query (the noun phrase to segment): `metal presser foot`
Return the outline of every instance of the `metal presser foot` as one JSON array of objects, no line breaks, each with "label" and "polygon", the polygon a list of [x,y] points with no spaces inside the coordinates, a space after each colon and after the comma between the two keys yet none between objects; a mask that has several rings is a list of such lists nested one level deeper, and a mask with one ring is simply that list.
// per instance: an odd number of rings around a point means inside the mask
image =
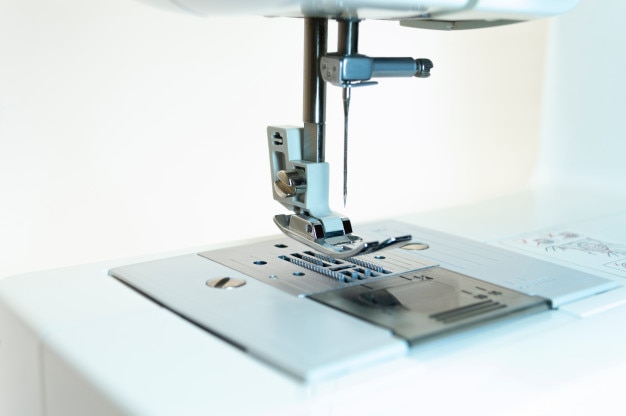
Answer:
[{"label": "metal presser foot", "polygon": [[286,215],[282,214],[274,216],[274,221],[281,231],[288,236],[304,244],[321,253],[334,258],[344,258],[373,253],[382,250],[392,248],[411,241],[412,235],[407,235],[395,237],[391,237],[383,241],[372,241],[366,242],[360,237],[352,233],[349,219],[342,219],[344,226],[344,234],[326,236],[322,222],[314,218],[299,214]]},{"label": "metal presser foot", "polygon": [[353,233],[351,223],[348,218],[330,210],[328,199],[329,164],[325,162],[315,162],[307,160],[302,156],[304,128],[285,126],[269,126],[268,131],[268,143],[272,175],[274,199],[295,213],[290,215],[282,214],[274,216],[274,221],[283,233],[325,255],[336,258],[352,257],[394,247],[412,240],[410,235],[389,238],[382,241],[367,241]]}]

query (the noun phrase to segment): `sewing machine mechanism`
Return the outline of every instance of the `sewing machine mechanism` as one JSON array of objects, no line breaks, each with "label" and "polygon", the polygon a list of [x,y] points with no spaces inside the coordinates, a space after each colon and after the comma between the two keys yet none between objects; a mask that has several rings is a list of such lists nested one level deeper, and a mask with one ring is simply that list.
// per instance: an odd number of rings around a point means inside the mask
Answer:
[{"label": "sewing machine mechanism", "polygon": [[[406,28],[454,31],[486,28],[565,13],[579,1],[352,0],[338,1],[298,0],[285,1],[147,0],[155,4],[198,14],[248,14],[299,19],[304,29],[303,126],[270,125],[266,132],[272,196],[288,211],[272,218],[284,235],[168,257],[160,255],[51,270],[1,280],[0,291],[0,412],[8,414],[60,415],[108,414],[193,415],[229,411],[238,414],[385,414],[411,411],[429,414],[510,414],[556,414],[553,409],[594,412],[603,401],[618,410],[626,340],[622,330],[626,293],[621,280],[626,274],[626,250],[621,242],[626,221],[623,198],[588,203],[589,195],[575,191],[582,203],[570,197],[504,199],[501,207],[488,202],[456,215],[457,225],[445,226],[450,217],[420,216],[358,224],[330,208],[330,167],[325,157],[326,143],[342,139],[326,131],[326,90],[334,87],[342,90],[344,125],[343,198],[348,196],[348,120],[353,88],[384,88],[387,77],[402,77],[404,82],[426,83],[437,75],[437,63],[420,57],[370,57],[359,43],[360,22],[367,19],[389,20]],[[564,212],[570,222],[603,237],[548,236],[564,243],[545,245],[559,252],[547,253],[540,237],[532,248],[516,239],[560,223]],[[614,92],[620,72],[603,84],[612,98],[625,96]],[[337,23],[337,48],[328,47],[329,26]],[[604,134],[621,138],[615,120]],[[589,108],[577,108],[564,116],[590,114]],[[587,27],[591,6],[578,23]]]},{"label": "sewing machine mechanism", "polygon": [[[274,222],[288,238],[115,268],[110,274],[181,316],[260,359],[300,379],[311,380],[327,377],[371,361],[404,353],[408,347],[432,338],[502,319],[557,308],[566,303],[615,288],[615,282],[470,241],[401,223],[383,222],[360,227],[367,237],[355,233],[349,217],[333,212],[329,206],[329,166],[324,157],[326,87],[330,84],[343,89],[344,119],[344,203],[347,193],[347,131],[351,88],[374,85],[379,77],[427,78],[434,64],[428,59],[399,57],[372,58],[358,52],[359,19],[371,16],[398,19],[406,26],[445,30],[478,28],[505,24],[559,11],[550,6],[549,10],[480,10],[480,3],[453,8],[406,5],[376,11],[346,4],[337,10],[302,1],[302,11],[286,10],[282,14],[304,17],[304,127],[270,126],[267,130],[273,197],[293,213],[275,215]],[[338,51],[327,52],[328,20],[338,20]],[[561,2],[564,11],[573,2]]]},{"label": "sewing machine mechanism", "polygon": [[[266,133],[273,198],[290,212],[273,217],[284,235],[173,256],[152,255],[25,274],[0,280],[0,413],[37,415],[306,414],[379,414],[402,413],[447,414],[611,414],[620,412],[626,338],[621,328],[626,314],[626,249],[623,240],[626,218],[623,185],[614,179],[623,173],[624,124],[620,120],[624,94],[619,51],[620,37],[613,32],[626,11],[624,4],[581,3],[575,11],[557,22],[546,78],[545,142],[560,152],[539,162],[559,171],[555,184],[574,184],[574,193],[549,187],[458,208],[359,225],[329,207],[329,165],[325,159],[325,144],[342,139],[325,130],[326,88],[341,88],[344,107],[344,199],[348,193],[347,145],[349,112],[352,88],[385,88],[385,77],[403,77],[402,82],[429,83],[442,65],[424,58],[367,57],[367,45],[359,45],[360,21],[379,18],[410,32],[415,28],[454,31],[502,25],[568,12],[578,1],[352,0],[339,1],[313,0],[147,0],[166,7],[198,14],[248,14],[299,19],[304,27],[304,61],[303,126],[269,126]],[[577,67],[582,52],[604,76],[572,88],[588,67]],[[594,174],[598,183],[611,185],[619,196],[583,186]],[[337,48],[328,47],[328,34],[337,21]],[[588,143],[602,143],[601,153]]]},{"label": "sewing machine mechanism", "polygon": [[275,215],[274,220],[283,233],[325,255],[339,258],[371,253],[410,241],[410,236],[390,237],[380,242],[376,241],[366,242],[353,232],[349,218],[332,212],[329,206],[329,165],[324,162],[325,146],[325,117],[326,83],[343,88],[344,122],[344,206],[347,195],[347,165],[348,119],[351,88],[376,84],[373,78],[382,77],[428,77],[433,64],[429,59],[395,58],[371,58],[358,53],[358,19],[339,20],[337,53],[327,53],[327,20],[323,18],[305,18],[304,128],[294,128],[268,127],[268,141],[272,174],[274,199],[295,213],[290,215]]}]

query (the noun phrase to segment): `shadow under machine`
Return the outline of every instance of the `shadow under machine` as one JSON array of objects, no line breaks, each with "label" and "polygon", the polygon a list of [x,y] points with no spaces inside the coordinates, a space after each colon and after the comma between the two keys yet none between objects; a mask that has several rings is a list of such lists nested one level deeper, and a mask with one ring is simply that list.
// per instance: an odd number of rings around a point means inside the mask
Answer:
[{"label": "shadow under machine", "polygon": [[[304,26],[304,126],[269,126],[267,136],[274,198],[292,213],[275,215],[274,221],[286,238],[119,267],[110,271],[111,275],[179,315],[275,367],[304,380],[318,379],[407,351],[413,345],[443,335],[499,320],[543,311],[614,288],[615,282],[480,243],[395,221],[363,225],[356,233],[349,218],[329,209],[329,164],[324,160],[326,87],[342,88],[344,115],[343,197],[346,201],[348,185],[348,120],[352,88],[372,86],[385,77],[428,78],[435,65],[427,58],[369,57],[358,48],[359,21],[366,18],[397,20],[404,26],[440,30],[476,29],[561,13],[574,6],[575,1],[539,2],[384,1],[370,2],[356,0],[340,2],[297,1],[233,2],[223,6],[216,1],[181,0],[176,3],[198,13],[231,10],[301,18]],[[328,52],[328,25],[337,22],[337,50]]]}]

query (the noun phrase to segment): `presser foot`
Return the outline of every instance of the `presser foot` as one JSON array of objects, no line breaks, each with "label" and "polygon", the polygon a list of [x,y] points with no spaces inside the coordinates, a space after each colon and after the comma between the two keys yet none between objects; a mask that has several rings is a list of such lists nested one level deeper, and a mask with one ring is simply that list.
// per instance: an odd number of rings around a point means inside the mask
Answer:
[{"label": "presser foot", "polygon": [[341,219],[344,229],[343,233],[337,232],[326,234],[322,220],[302,214],[280,214],[274,216],[274,221],[281,231],[289,237],[312,248],[322,254],[335,258],[341,259],[371,253],[395,247],[408,242],[412,239],[412,235],[406,235],[388,238],[382,241],[365,241],[360,237],[352,233],[349,219]]}]

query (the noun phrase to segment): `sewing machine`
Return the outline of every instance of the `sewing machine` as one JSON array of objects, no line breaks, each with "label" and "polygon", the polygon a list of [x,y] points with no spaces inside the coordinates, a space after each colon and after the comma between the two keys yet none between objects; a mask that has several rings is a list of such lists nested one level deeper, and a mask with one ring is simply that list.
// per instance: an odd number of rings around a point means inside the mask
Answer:
[{"label": "sewing machine", "polygon": [[[583,193],[552,187],[460,208],[358,224],[331,209],[330,165],[325,161],[326,136],[326,88],[341,88],[343,112],[343,202],[351,197],[348,165],[349,117],[354,88],[385,88],[385,79],[399,77],[405,82],[426,82],[437,74],[437,62],[423,57],[368,56],[358,43],[362,19],[398,20],[408,30],[480,30],[568,12],[578,1],[543,2],[357,1],[341,2],[253,2],[179,1],[162,5],[198,13],[239,13],[300,18],[304,27],[303,126],[271,125],[266,133],[272,197],[290,213],[274,215],[273,221],[284,236],[168,256],[148,256],[18,276],[0,281],[0,363],[2,367],[2,411],[8,414],[253,414],[356,413],[375,414],[399,411],[525,414],[596,408],[598,401],[620,403],[614,378],[625,367],[622,351],[626,338],[618,329],[626,315],[623,279],[626,275],[624,198],[619,193],[597,191],[591,204]],[[545,134],[555,135],[554,144],[563,138],[556,132],[579,108],[558,113],[562,87],[549,94]],[[575,164],[550,171],[558,160],[548,148],[540,173],[558,186],[577,169],[596,188],[593,176]],[[328,26],[337,22],[337,50],[328,48]],[[547,78],[557,85],[564,75],[553,67]],[[592,13],[581,5],[572,20]],[[571,62],[573,53],[565,51],[558,62]],[[619,162],[606,165],[612,175]],[[566,25],[562,36],[573,34]]]}]

